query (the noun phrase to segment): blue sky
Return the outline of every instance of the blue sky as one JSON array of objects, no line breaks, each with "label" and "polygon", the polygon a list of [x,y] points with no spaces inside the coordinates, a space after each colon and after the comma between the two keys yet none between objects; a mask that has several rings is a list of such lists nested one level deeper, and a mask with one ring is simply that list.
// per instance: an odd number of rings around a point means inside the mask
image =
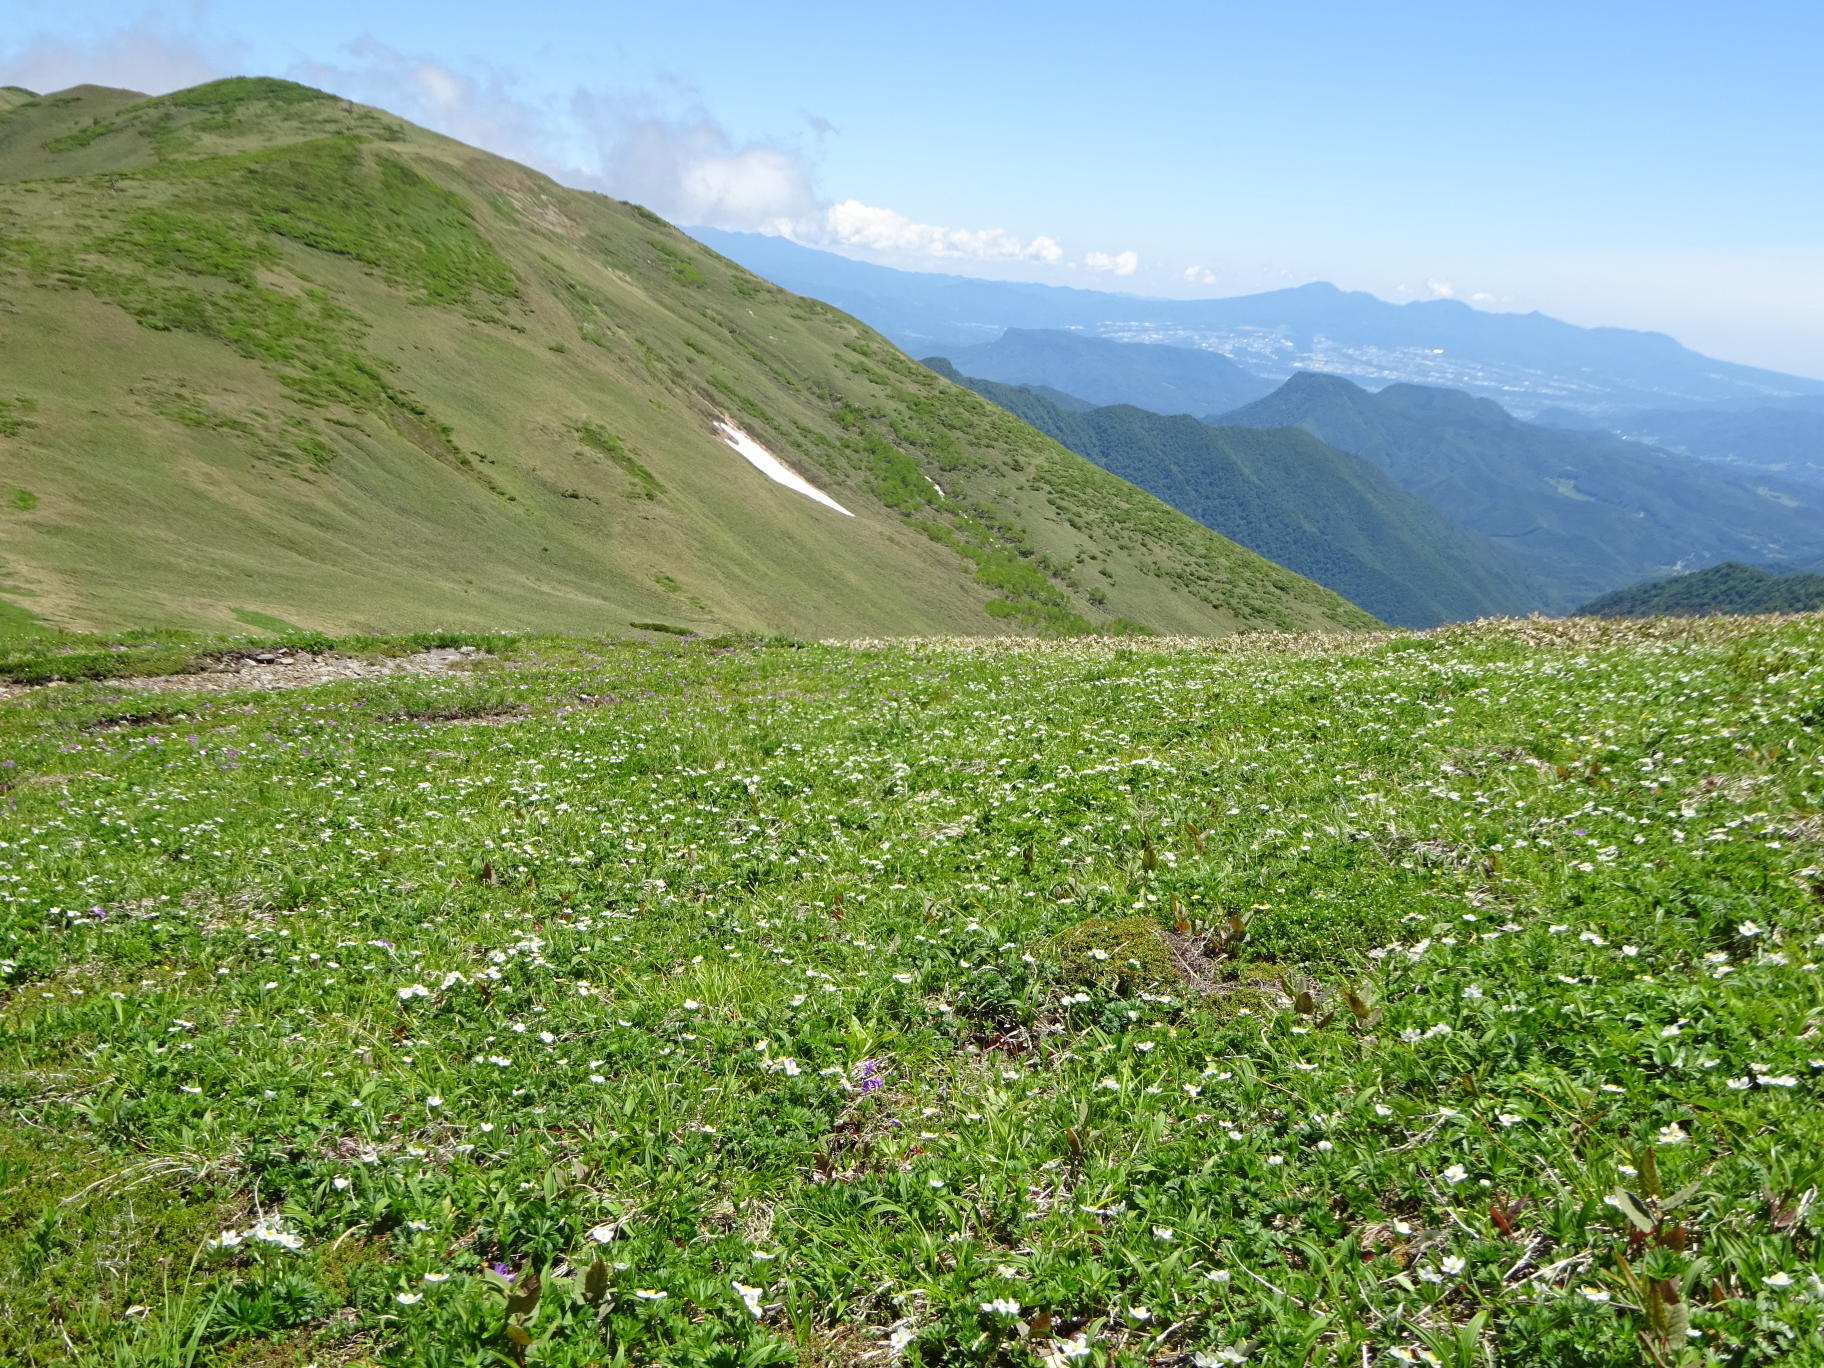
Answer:
[{"label": "blue sky", "polygon": [[1397,300],[1451,294],[1491,309],[1539,309],[1579,323],[1658,329],[1718,356],[1824,377],[1824,108],[1817,54],[1824,50],[1824,5],[1792,3],[1369,4],[963,3],[558,3],[193,3],[140,11],[94,0],[11,0],[0,52],[0,80],[46,89],[86,80],[158,91],[237,71],[289,75],[399,112],[577,183],[638,199],[681,221],[775,231],[887,264],[1159,294],[1235,294],[1322,278]]}]

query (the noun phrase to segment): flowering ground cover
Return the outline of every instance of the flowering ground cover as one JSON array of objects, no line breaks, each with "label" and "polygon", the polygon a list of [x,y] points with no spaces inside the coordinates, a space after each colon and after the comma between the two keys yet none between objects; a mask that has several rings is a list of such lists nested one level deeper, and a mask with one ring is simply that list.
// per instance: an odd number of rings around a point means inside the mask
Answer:
[{"label": "flowering ground cover", "polygon": [[1823,1164],[1824,620],[1503,622],[1414,634],[1049,644],[481,639],[472,668],[271,691],[138,692],[119,675],[179,670],[207,643],[141,640],[73,656],[53,637],[0,646],[0,676],[90,675],[0,698],[0,1362],[133,1365],[424,1364],[1764,1364],[1813,1362],[1824,1327],[1817,1189]]}]

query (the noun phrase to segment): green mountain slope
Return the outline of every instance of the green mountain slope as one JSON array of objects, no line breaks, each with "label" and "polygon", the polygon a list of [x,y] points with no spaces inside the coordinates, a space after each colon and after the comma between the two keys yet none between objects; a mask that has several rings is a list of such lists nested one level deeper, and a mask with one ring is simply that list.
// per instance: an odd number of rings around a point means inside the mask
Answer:
[{"label": "green mountain slope", "polygon": [[1780,574],[1755,566],[1729,562],[1697,572],[1634,586],[1602,597],[1579,608],[1578,615],[1614,617],[1683,616],[1723,614],[1738,615],[1809,612],[1824,609],[1824,575],[1808,573]]},{"label": "green mountain slope", "polygon": [[[422,625],[624,629],[629,620],[814,634],[1121,630],[1129,624],[1189,633],[1363,624],[1367,616],[1332,594],[1246,552],[908,360],[855,320],[760,281],[638,207],[563,188],[538,174],[367,109],[285,82],[237,78],[155,99],[92,87],[16,102],[0,119],[0,594],[45,620],[73,626],[292,624],[329,630]],[[732,449],[718,423],[731,423],[854,516],[774,482]]]},{"label": "green mountain slope", "polygon": [[1129,404],[1158,413],[1198,415],[1235,407],[1270,394],[1276,383],[1248,372],[1220,352],[1187,347],[1119,342],[1063,330],[1008,328],[996,341],[970,346],[953,346],[939,352],[962,373],[1001,383],[1048,387],[1102,406]]},{"label": "green mountain slope", "polygon": [[1511,554],[1457,524],[1363,458],[1334,449],[1303,430],[1214,427],[1187,417],[1167,417],[1125,405],[1072,411],[1036,391],[958,375],[946,360],[927,362],[1113,473],[1122,476],[1248,548],[1315,580],[1392,624],[1417,626],[1530,611],[1540,598]]},{"label": "green mountain slope", "polygon": [[1300,426],[1332,445],[1373,460],[1402,485],[1472,529],[1510,548],[1548,592],[1548,607],[1562,610],[1617,587],[1688,566],[1729,559],[1768,560],[1816,553],[1824,544],[1824,496],[1743,484],[1722,468],[1602,434],[1543,428],[1520,421],[1493,402],[1449,390],[1398,384],[1373,394],[1339,377],[1301,373],[1268,397],[1213,421],[1256,427]]}]

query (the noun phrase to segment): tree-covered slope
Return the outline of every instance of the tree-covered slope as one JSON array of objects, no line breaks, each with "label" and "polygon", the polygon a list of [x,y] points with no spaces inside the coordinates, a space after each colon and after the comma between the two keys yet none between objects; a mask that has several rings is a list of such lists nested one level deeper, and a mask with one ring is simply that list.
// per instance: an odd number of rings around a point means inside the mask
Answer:
[{"label": "tree-covered slope", "polygon": [[1230,409],[1271,393],[1275,383],[1246,371],[1218,352],[1175,346],[1122,343],[1067,331],[1011,328],[993,342],[939,350],[961,373],[1003,383],[1053,388],[1098,406],[1129,404],[1158,413],[1199,415]]},{"label": "tree-covered slope", "polygon": [[1549,607],[1562,610],[1630,582],[1724,559],[1769,560],[1815,553],[1824,546],[1824,497],[1743,482],[1718,467],[1608,435],[1543,428],[1517,420],[1493,402],[1452,391],[1400,384],[1373,394],[1339,377],[1301,373],[1272,395],[1214,420],[1253,427],[1301,426],[1329,444],[1375,461],[1405,488],[1423,497],[1468,527],[1510,548],[1546,588]]},{"label": "tree-covered slope", "polygon": [[1032,390],[958,375],[948,362],[936,358],[927,362],[1113,473],[1120,475],[1252,550],[1315,580],[1392,624],[1418,626],[1530,611],[1539,596],[1510,554],[1459,525],[1362,458],[1335,449],[1300,429],[1259,430],[1211,426],[1187,417],[1163,416],[1126,405],[1070,411]]},{"label": "tree-covered slope", "polygon": [[1730,562],[1689,574],[1641,584],[1599,598],[1578,608],[1578,615],[1611,617],[1686,616],[1721,614],[1742,615],[1806,612],[1824,609],[1824,575],[1808,573],[1779,574],[1760,567]]},{"label": "tree-covered slope", "polygon": [[[636,206],[566,189],[527,169],[297,84],[237,78],[157,98],[90,87],[11,103],[0,124],[0,602],[59,626],[514,626],[623,631],[629,621],[816,634],[1157,629],[1193,633],[1360,624],[1368,617],[1332,594],[1237,547],[912,362],[854,319],[761,281]],[[830,508],[772,480],[731,447],[728,424],[842,506]]]}]

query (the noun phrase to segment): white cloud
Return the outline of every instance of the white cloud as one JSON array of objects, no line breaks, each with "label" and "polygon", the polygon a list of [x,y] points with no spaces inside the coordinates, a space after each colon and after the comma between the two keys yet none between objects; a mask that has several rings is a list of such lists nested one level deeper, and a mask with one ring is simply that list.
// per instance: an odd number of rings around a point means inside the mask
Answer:
[{"label": "white cloud", "polygon": [[0,57],[0,84],[18,85],[45,94],[83,83],[161,94],[236,73],[242,49],[238,43],[208,42],[191,33],[168,26],[156,15],[145,15],[111,34],[86,43],[44,33],[7,50]]},{"label": "white cloud", "polygon": [[1206,266],[1200,265],[1193,265],[1186,268],[1182,276],[1187,283],[1207,286],[1216,284],[1218,278],[1214,272]]},{"label": "white cloud", "polygon": [[302,62],[288,71],[290,78],[356,101],[381,107],[450,137],[555,173],[568,170],[554,154],[553,120],[546,113],[517,95],[511,75],[482,66],[463,72],[429,57],[404,53],[370,37],[344,45],[341,62]]},{"label": "white cloud", "polygon": [[742,231],[785,232],[788,226],[822,214],[810,162],[801,149],[783,141],[738,139],[710,114],[694,91],[682,85],[654,92],[622,93],[577,92],[570,108],[595,168],[589,179],[606,192],[643,204],[673,221]]},{"label": "white cloud", "polygon": [[1456,288],[1449,280],[1431,279],[1426,282],[1430,298],[1437,299],[1450,299],[1456,296]]},{"label": "white cloud", "polygon": [[[1056,265],[1063,260],[1063,250],[1053,238],[1040,236],[1027,240],[998,228],[979,230],[953,228],[919,222],[893,210],[849,200],[830,206],[822,217],[822,232],[832,244],[881,252],[955,259],[1031,261]],[[811,229],[794,235],[812,238],[818,235],[815,225],[806,225]]]},{"label": "white cloud", "polygon": [[1091,270],[1111,273],[1123,277],[1131,275],[1138,269],[1139,261],[1137,253],[1131,249],[1116,254],[1094,251],[1086,254],[1082,260],[1082,264]]}]

